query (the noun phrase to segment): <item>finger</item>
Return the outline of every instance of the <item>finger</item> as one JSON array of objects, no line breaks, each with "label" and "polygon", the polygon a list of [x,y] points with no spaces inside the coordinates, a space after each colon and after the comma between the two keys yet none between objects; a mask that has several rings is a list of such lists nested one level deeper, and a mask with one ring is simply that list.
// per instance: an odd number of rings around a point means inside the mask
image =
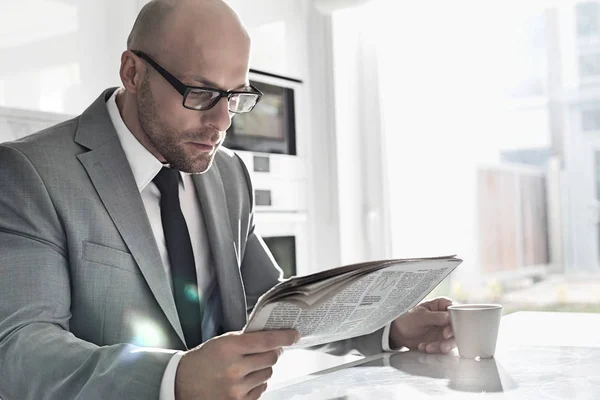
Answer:
[{"label": "finger", "polygon": [[298,341],[300,336],[296,330],[275,330],[271,331],[262,331],[246,333],[239,336],[243,350],[242,349],[242,354],[250,354],[263,353],[283,347],[292,345]]},{"label": "finger", "polygon": [[269,367],[258,371],[253,372],[247,375],[244,379],[244,384],[248,389],[249,391],[256,387],[257,387],[267,382],[271,378],[273,373],[273,369]]},{"label": "finger", "polygon": [[451,305],[453,304],[452,300],[446,297],[440,297],[436,299],[437,301],[437,311],[447,311],[447,308]]},{"label": "finger", "polygon": [[422,322],[424,325],[429,326],[429,325],[442,327],[450,324],[450,317],[448,311],[431,311],[423,314],[424,318]]},{"label": "finger", "polygon": [[244,356],[241,362],[243,367],[246,371],[251,372],[258,371],[275,365],[282,353],[281,349],[276,350],[272,350],[264,353],[260,353],[248,355]]},{"label": "finger", "polygon": [[448,326],[444,328],[443,332],[443,336],[445,339],[449,339],[453,337],[453,331],[451,326]]},{"label": "finger", "polygon": [[456,346],[455,340],[454,339],[451,339],[443,341],[442,342],[440,346],[440,351],[444,354],[450,353]]},{"label": "finger", "polygon": [[428,310],[433,311],[446,311],[448,306],[452,305],[453,303],[451,299],[446,297],[438,297],[424,302],[420,304],[428,309]]},{"label": "finger", "polygon": [[423,343],[419,343],[418,348],[419,351],[424,352],[425,352],[426,343],[422,342]]},{"label": "finger", "polygon": [[438,353],[447,354],[455,347],[455,343],[454,339],[449,339],[451,340],[437,341],[426,344],[425,349],[425,353]]},{"label": "finger", "polygon": [[426,352],[431,354],[434,353],[440,353],[440,342],[436,341],[437,342],[428,343],[425,348],[425,350]]},{"label": "finger", "polygon": [[256,387],[249,391],[249,392],[245,398],[245,399],[250,400],[256,400],[260,398],[262,394],[266,391],[267,387],[267,383],[265,383],[261,385]]}]

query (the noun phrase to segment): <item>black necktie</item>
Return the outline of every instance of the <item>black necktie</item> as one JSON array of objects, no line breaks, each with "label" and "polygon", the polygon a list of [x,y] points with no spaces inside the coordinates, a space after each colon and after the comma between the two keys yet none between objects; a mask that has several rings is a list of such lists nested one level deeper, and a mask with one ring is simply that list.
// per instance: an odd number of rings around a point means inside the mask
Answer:
[{"label": "black necktie", "polygon": [[188,347],[192,348],[202,343],[201,320],[201,313],[197,283],[196,267],[189,232],[180,205],[178,188],[179,182],[179,171],[163,167],[153,180],[161,194],[160,203],[161,217],[170,264],[175,301],[183,331]]}]

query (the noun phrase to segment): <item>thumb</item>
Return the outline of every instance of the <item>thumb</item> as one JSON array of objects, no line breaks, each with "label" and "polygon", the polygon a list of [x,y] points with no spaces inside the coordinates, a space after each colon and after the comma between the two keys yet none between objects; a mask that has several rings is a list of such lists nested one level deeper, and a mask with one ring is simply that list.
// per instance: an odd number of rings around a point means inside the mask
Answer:
[{"label": "thumb", "polygon": [[450,324],[450,319],[448,311],[430,311],[425,314],[425,319],[424,321],[426,325],[440,326],[445,326]]}]

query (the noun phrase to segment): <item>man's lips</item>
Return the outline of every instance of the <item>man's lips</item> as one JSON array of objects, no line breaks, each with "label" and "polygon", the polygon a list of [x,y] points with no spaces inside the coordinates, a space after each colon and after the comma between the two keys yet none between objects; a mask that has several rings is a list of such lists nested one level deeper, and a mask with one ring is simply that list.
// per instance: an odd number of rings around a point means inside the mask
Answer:
[{"label": "man's lips", "polygon": [[192,145],[196,150],[208,152],[213,151],[215,147],[215,145],[208,143],[189,142],[188,144]]}]

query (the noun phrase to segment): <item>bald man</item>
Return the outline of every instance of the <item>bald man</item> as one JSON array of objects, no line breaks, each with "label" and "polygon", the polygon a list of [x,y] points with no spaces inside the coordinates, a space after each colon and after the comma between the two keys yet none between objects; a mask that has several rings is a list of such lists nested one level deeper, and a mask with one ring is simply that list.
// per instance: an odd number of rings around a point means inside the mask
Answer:
[{"label": "bald man", "polygon": [[[122,87],[108,89],[78,117],[17,142],[0,144],[0,398],[7,399],[259,399],[283,348],[299,340],[297,331],[241,333],[256,299],[281,279],[281,273],[253,225],[253,190],[247,170],[238,156],[221,146],[233,114],[250,112],[262,94],[248,83],[250,38],[235,13],[221,0],[151,1],[139,14],[121,59]],[[323,349],[339,355],[356,348],[366,355],[404,346],[427,352],[448,352],[454,345],[447,310],[450,301],[442,298],[423,303],[385,328],[370,335],[328,345]]]}]

